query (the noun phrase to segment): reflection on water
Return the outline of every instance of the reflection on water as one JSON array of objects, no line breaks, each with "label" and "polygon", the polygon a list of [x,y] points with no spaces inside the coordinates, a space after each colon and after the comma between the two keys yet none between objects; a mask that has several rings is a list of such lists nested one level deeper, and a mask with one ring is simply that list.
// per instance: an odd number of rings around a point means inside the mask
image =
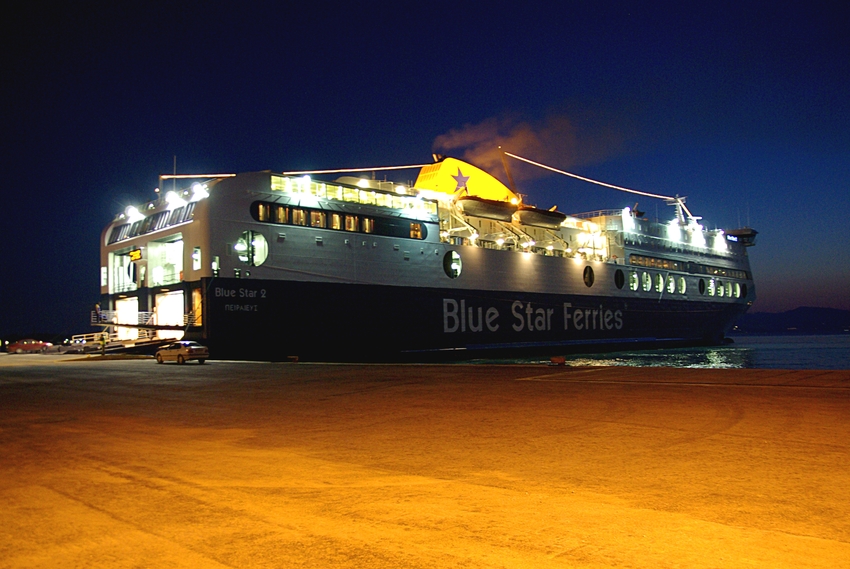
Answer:
[{"label": "reflection on water", "polygon": [[[850,369],[850,335],[833,335],[829,336],[747,336],[734,338],[734,343],[721,346],[650,350],[638,350],[599,354],[578,354],[565,356],[565,363],[569,366],[618,366],[696,368],[819,369]],[[548,359],[533,359],[521,360],[525,363],[548,363]]]},{"label": "reflection on water", "polygon": [[640,350],[619,352],[603,354],[581,354],[564,357],[567,366],[617,366],[650,367],[705,368],[750,368],[754,367],[753,349],[745,347],[723,346],[721,347],[689,348],[654,350]]}]

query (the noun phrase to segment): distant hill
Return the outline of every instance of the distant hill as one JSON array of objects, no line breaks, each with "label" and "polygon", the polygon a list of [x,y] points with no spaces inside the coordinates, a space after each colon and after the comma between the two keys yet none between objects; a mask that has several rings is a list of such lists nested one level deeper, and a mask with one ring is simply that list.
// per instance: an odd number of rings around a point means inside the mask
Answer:
[{"label": "distant hill", "polygon": [[789,311],[778,313],[747,313],[740,318],[730,335],[791,334],[827,334],[846,333],[850,332],[850,311],[827,308],[801,307]]}]

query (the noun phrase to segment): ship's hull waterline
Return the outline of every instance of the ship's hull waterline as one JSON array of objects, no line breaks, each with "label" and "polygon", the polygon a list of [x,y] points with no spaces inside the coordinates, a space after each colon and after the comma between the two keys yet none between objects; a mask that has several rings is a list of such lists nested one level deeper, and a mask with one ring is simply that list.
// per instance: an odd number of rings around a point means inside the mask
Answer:
[{"label": "ship's hull waterline", "polygon": [[605,296],[526,293],[267,280],[217,279],[202,284],[208,292],[203,338],[218,357],[282,360],[293,357],[305,360],[421,361],[483,357],[496,358],[526,354],[553,355],[636,347],[717,344],[744,309],[743,305],[715,302],[691,302],[676,299],[614,298]]}]

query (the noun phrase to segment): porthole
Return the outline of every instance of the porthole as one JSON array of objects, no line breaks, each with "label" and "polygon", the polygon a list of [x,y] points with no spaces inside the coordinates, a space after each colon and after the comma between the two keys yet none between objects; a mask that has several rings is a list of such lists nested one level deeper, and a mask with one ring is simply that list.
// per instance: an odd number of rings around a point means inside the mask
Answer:
[{"label": "porthole", "polygon": [[734,286],[734,294],[735,298],[740,298],[741,296],[741,284],[739,283],[735,283]]},{"label": "porthole", "polygon": [[725,292],[726,296],[731,298],[732,296],[732,283],[730,282],[726,282],[725,285]]},{"label": "porthole", "polygon": [[718,280],[717,283],[717,296],[722,298],[723,297],[724,297],[725,292],[725,288],[723,282]]},{"label": "porthole", "polygon": [[584,282],[587,287],[591,287],[594,282],[594,272],[591,266],[586,266],[584,270],[583,277]]},{"label": "porthole", "polygon": [[678,279],[678,290],[679,294],[685,294],[686,292],[686,279],[682,276],[681,275]]},{"label": "porthole", "polygon": [[664,289],[664,278],[662,274],[658,273],[655,277],[655,292],[661,293]]},{"label": "porthole", "polygon": [[652,286],[652,279],[650,274],[646,272],[641,273],[642,283],[642,287],[644,291],[650,291]]},{"label": "porthole", "polygon": [[639,287],[639,280],[637,272],[631,270],[629,277],[629,288],[633,291],[637,291]]},{"label": "porthole", "polygon": [[238,259],[242,262],[250,266],[258,266],[265,262],[268,256],[268,243],[263,234],[253,231],[244,231],[234,246]]},{"label": "porthole", "polygon": [[623,271],[617,268],[614,275],[615,285],[618,289],[622,289],[625,283],[625,279]]},{"label": "porthole", "polygon": [[675,291],[675,280],[673,276],[668,274],[667,279],[667,283],[666,287],[669,294],[673,294]]},{"label": "porthole", "polygon": [[708,287],[708,292],[709,296],[715,296],[716,292],[716,282],[713,278],[709,280]]},{"label": "porthole", "polygon": [[741,283],[741,296],[745,298],[747,297],[747,286],[744,282],[742,285]]},{"label": "porthole", "polygon": [[706,287],[705,280],[700,278],[699,283],[699,294],[704,295],[706,291]]},{"label": "porthole", "polygon": [[462,268],[462,263],[460,255],[455,251],[449,251],[444,255],[443,262],[443,267],[446,274],[449,278],[456,278],[461,274]]}]

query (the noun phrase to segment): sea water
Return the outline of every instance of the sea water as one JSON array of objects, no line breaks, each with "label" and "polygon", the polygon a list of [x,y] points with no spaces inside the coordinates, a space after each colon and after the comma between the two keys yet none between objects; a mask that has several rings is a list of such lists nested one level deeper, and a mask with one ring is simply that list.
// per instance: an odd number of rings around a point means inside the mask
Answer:
[{"label": "sea water", "polygon": [[[735,336],[733,342],[723,346],[626,351],[597,354],[574,354],[565,356],[565,364],[569,366],[623,366],[646,367],[711,368],[792,369],[850,369],[850,334],[832,335]],[[549,361],[536,358],[523,360],[523,363],[542,363]]]}]

